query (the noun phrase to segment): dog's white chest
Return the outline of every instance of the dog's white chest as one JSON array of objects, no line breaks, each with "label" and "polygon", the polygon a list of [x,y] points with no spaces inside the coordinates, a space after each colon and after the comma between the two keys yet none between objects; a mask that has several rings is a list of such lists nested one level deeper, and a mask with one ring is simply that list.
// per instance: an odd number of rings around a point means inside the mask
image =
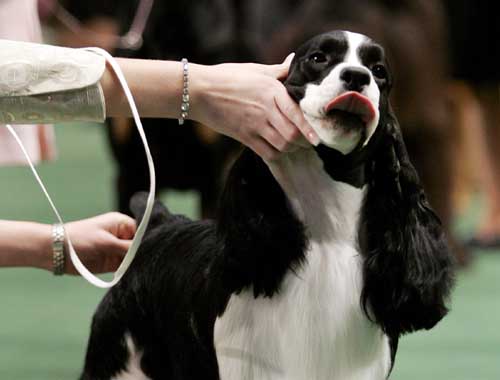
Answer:
[{"label": "dog's white chest", "polygon": [[[390,367],[390,352],[388,340],[379,328],[367,319],[360,308],[360,296],[362,288],[362,258],[356,247],[356,232],[358,215],[364,192],[341,183],[328,183],[332,180],[319,174],[311,176],[311,170],[304,174],[317,191],[313,195],[315,199],[293,191],[293,183],[305,178],[282,178],[281,183],[292,203],[309,228],[310,246],[307,255],[307,261],[297,273],[288,273],[282,285],[280,293],[271,298],[254,298],[251,290],[232,296],[224,315],[215,322],[215,343],[222,380],[381,380],[386,378]],[[282,173],[273,173],[278,179]],[[288,181],[284,187],[282,181]],[[294,173],[301,172],[294,168]]]},{"label": "dog's white chest", "polygon": [[312,247],[307,266],[296,275],[291,273],[287,276],[281,294],[270,299],[254,299],[251,292],[245,292],[231,298],[225,314],[215,323],[215,342],[222,380],[315,380],[384,379],[387,375],[390,365],[388,340],[378,328],[366,319],[360,308],[359,299],[361,286],[360,259],[356,251],[351,247],[339,243],[335,252],[324,255],[320,246]]}]

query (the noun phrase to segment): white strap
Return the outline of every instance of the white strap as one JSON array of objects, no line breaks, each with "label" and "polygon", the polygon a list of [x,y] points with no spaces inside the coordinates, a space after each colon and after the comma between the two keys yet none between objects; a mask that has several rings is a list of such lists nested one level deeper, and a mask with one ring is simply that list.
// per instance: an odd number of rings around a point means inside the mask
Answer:
[{"label": "white strap", "polygon": [[[97,287],[104,288],[109,288],[118,283],[132,262],[140,245],[149,221],[154,202],[156,182],[154,166],[151,154],[137,108],[134,100],[125,78],[121,69],[114,58],[110,54],[104,50],[99,48],[85,48],[84,50],[91,51],[105,57],[115,73],[122,87],[127,99],[139,133],[144,146],[148,164],[150,180],[150,188],[144,215],[138,227],[134,238],[129,249],[111,281],[107,282],[102,280],[90,272],[81,261],[75,251],[71,241],[70,236],[66,233],[70,255],[73,264],[79,273],[89,282]],[[5,125],[19,145],[25,156],[32,172],[46,197],[59,223],[64,224],[60,215],[37,172],[23,144],[13,129],[10,125]]]}]

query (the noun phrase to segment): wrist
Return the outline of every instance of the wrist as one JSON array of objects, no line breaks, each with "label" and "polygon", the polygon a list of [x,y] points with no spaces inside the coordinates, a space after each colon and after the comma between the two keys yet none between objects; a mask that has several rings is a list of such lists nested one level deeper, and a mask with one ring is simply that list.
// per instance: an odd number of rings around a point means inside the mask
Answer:
[{"label": "wrist", "polygon": [[50,271],[52,270],[52,229],[51,225],[37,223],[33,223],[30,229],[32,233],[31,238],[34,244],[33,249],[26,249],[26,262],[24,266],[33,267]]},{"label": "wrist", "polygon": [[[210,91],[212,80],[210,73],[209,75],[210,66],[189,63],[189,85],[190,111],[188,117],[191,120],[203,123],[206,115],[204,111],[205,110],[206,98]],[[182,95],[179,92],[179,97]]]}]

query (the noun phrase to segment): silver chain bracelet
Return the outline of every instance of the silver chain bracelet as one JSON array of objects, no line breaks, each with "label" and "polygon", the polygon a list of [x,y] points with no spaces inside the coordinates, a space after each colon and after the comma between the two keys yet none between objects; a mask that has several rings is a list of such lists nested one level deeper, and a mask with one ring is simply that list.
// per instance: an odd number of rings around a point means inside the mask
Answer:
[{"label": "silver chain bracelet", "polygon": [[185,57],[181,60],[183,67],[183,85],[182,96],[181,111],[181,115],[179,119],[178,118],[179,125],[184,125],[185,120],[188,116],[190,105],[189,100],[190,102],[188,84],[189,84],[188,79],[188,61]]}]

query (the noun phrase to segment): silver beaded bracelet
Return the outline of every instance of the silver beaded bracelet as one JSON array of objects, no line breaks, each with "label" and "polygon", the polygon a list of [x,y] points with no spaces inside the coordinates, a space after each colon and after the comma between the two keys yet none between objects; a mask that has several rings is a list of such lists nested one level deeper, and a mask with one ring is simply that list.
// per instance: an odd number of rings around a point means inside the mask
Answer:
[{"label": "silver beaded bracelet", "polygon": [[59,276],[64,274],[65,258],[64,252],[65,232],[64,228],[62,224],[57,223],[52,226],[52,239],[53,261],[53,275]]},{"label": "silver beaded bracelet", "polygon": [[190,102],[188,84],[189,84],[188,79],[188,61],[185,57],[181,60],[183,67],[183,89],[182,93],[181,114],[179,120],[178,118],[179,125],[184,125],[185,120],[188,116],[190,105],[189,100]]}]

